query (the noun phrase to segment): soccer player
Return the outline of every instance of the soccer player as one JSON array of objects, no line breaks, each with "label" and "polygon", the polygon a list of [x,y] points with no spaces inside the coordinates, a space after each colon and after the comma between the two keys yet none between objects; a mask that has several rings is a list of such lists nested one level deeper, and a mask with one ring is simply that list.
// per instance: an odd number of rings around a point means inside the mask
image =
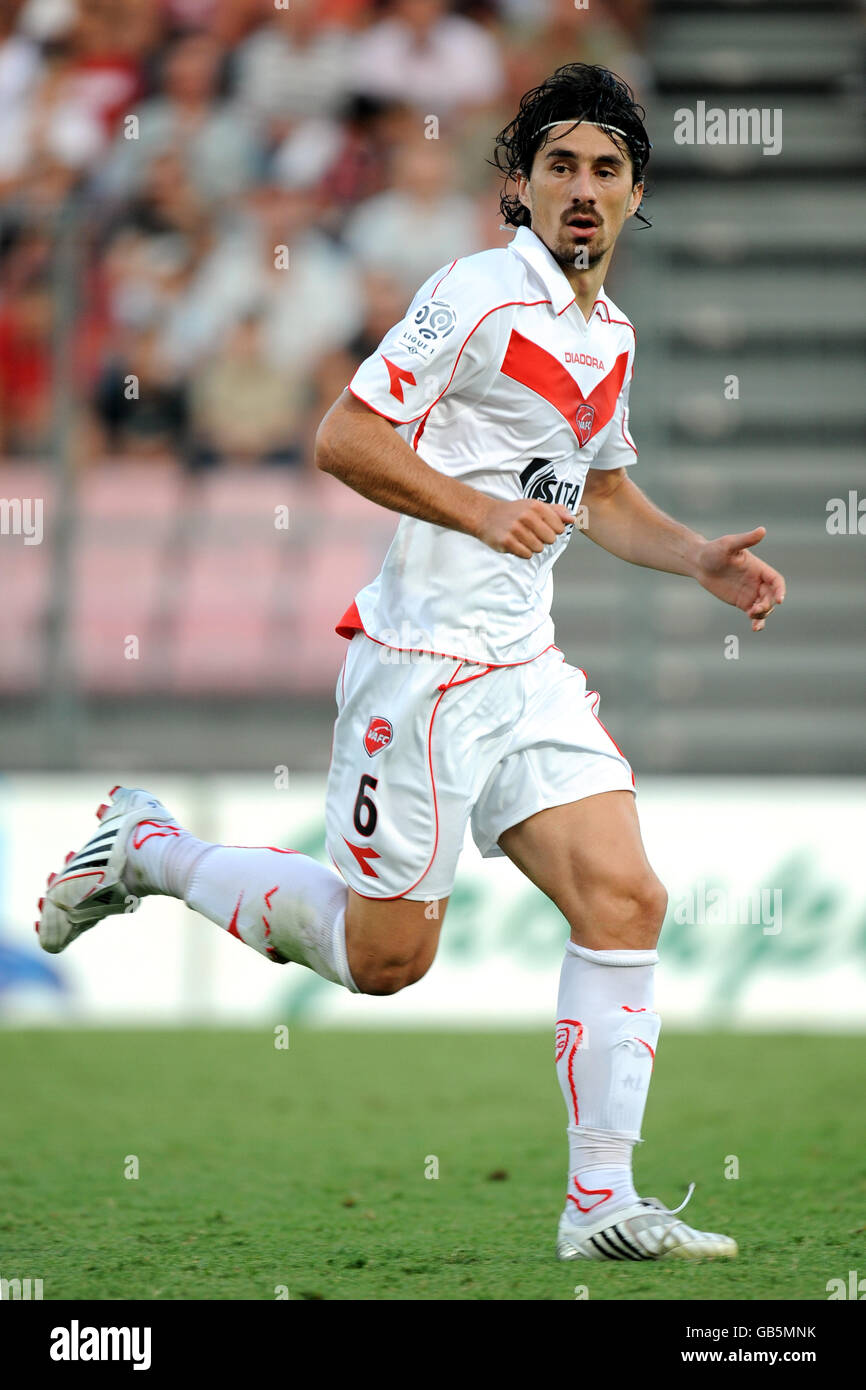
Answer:
[{"label": "soccer player", "polygon": [[372,500],[403,514],[380,574],[358,594],[336,629],[349,641],[336,692],[338,710],[327,793],[327,846],[340,874],[290,849],[210,845],[184,830],[155,797],[138,789],[114,788],[96,834],[49,882],[37,926],[42,947],[55,953],[107,915],[122,911],[128,894],[175,896],[274,962],[302,964],[351,991],[389,995],[421,979],[433,961],[468,821],[483,856],[505,855],[556,904],[570,926],[556,1009],[556,1067],[568,1114],[569,1170],[556,1250],[561,1259],[642,1260],[736,1255],[734,1239],[692,1228],[657,1200],[639,1198],[631,1175],[660,1031],[652,984],[667,894],[647,861],[640,834],[631,767],[597,716],[598,697],[555,645],[550,614],[553,565],[577,525],[596,544],[631,564],[684,576],[745,613],[756,633],[785,594],[784,579],[752,553],[765,529],[709,540],[661,513],[629,478],[636,454],[629,429],[628,397],[634,358],[633,326],[602,289],[619,233],[640,208],[650,144],[630,88],[605,68],[571,63],[523,97],[517,115],[497,138],[495,162],[506,176],[501,210],[516,232],[508,245],[458,259],[431,275],[322,421],[317,437],[317,465]]}]

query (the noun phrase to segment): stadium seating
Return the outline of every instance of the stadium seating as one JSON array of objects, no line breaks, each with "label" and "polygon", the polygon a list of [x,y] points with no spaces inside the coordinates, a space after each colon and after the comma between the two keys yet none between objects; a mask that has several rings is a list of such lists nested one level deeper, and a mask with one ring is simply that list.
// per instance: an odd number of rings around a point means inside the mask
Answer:
[{"label": "stadium seating", "polygon": [[[866,412],[860,379],[866,309],[861,272],[864,168],[857,69],[863,8],[851,0],[656,0],[646,32],[644,99],[653,146],[647,207],[653,230],[625,229],[606,289],[637,326],[637,357],[630,421],[641,454],[633,477],[664,510],[712,536],[767,525],[762,554],[788,576],[789,602],[756,639],[745,619],[678,578],[645,574],[576,539],[557,567],[554,606],[558,644],[602,693],[605,720],[639,770],[853,771],[866,758],[866,618],[862,535],[833,535],[826,524],[832,500],[864,497],[862,451]],[[0,697],[9,711],[32,705],[27,766],[41,756],[40,710],[53,709],[55,738],[43,758],[66,754],[66,717],[125,720],[146,735],[143,713],[173,730],[172,748],[196,767],[209,738],[183,738],[211,705],[237,703],[239,715],[254,724],[292,706],[292,765],[320,766],[344,644],[332,629],[357,590],[374,577],[397,519],[313,468],[222,463],[196,472],[185,440],[174,464],[158,458],[96,458],[63,484],[59,462],[0,459],[0,500],[41,499],[45,538],[36,546],[13,534],[0,535]],[[768,157],[759,145],[677,144],[676,112],[705,107],[782,109],[782,150]],[[162,267],[167,247],[157,242],[108,256],[121,309],[136,309],[143,264]],[[316,415],[324,388],[313,380],[321,366],[311,353],[308,378],[291,384]],[[179,419],[157,395],[139,419],[166,430]],[[96,344],[105,286],[82,297]],[[95,180],[93,217],[106,198],[127,196]],[[327,372],[328,388],[349,366],[350,354]],[[228,727],[230,710],[219,709],[212,728]],[[339,208],[329,207],[324,223],[340,225]],[[194,382],[199,362],[180,368]],[[118,347],[110,332],[100,352]]]},{"label": "stadium seating", "polygon": [[[640,770],[853,772],[866,763],[866,665],[863,536],[830,534],[827,524],[831,498],[865,497],[863,459],[866,405],[861,387],[866,299],[861,271],[864,151],[852,93],[853,58],[860,49],[859,7],[841,0],[815,5],[659,0],[649,32],[648,58],[658,85],[646,104],[654,146],[650,167],[652,231],[624,235],[627,275],[620,302],[637,328],[637,359],[632,394],[632,429],[641,454],[633,477],[663,509],[710,536],[767,526],[760,552],[787,576],[788,603],[756,638],[743,618],[677,578],[642,575],[573,546],[558,567],[554,606],[559,642],[568,653],[578,652],[603,696],[606,721]],[[779,156],[764,156],[759,148],[674,144],[674,111],[709,106],[783,108],[783,149]]]},{"label": "stadium seating", "polygon": [[[332,688],[346,644],[332,630],[356,591],[374,576],[397,519],[335,482],[315,475],[299,479],[282,469],[226,470],[191,479],[175,467],[111,463],[86,472],[74,493],[74,512],[69,525],[68,581],[62,596],[68,615],[76,688],[86,694],[263,695],[318,693]],[[47,624],[61,557],[47,536],[41,545],[25,545],[22,537],[9,538],[0,549],[0,583],[8,601],[0,605],[0,694],[36,693],[42,681]],[[42,473],[1,465],[0,496],[11,498],[47,491]]]}]

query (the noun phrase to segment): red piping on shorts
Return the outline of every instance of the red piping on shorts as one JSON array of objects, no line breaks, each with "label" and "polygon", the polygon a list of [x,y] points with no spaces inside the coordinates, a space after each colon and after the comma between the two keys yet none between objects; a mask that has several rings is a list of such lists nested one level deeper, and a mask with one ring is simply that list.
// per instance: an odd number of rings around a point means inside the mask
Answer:
[{"label": "red piping on shorts", "polygon": [[[600,701],[600,694],[596,691],[586,691],[589,696],[595,696],[595,702],[591,710],[593,716],[599,724],[618,753],[628,765],[631,773],[632,784],[636,787],[634,772],[628,759],[596,713],[597,706]],[[584,676],[586,682],[587,679],[586,673],[582,668],[578,668]]]},{"label": "red piping on shorts", "polygon": [[489,671],[497,668],[489,664],[485,669],[474,675],[459,681],[454,681],[453,679],[446,684],[439,685],[437,688],[442,691],[469,683],[480,678],[488,673]]},{"label": "red piping on shorts", "polygon": [[[636,786],[634,772],[629,761],[597,714],[594,706],[591,712],[617,751],[629,767],[633,786]],[[596,707],[600,700],[600,696],[598,692],[593,691],[588,693],[596,696]]]},{"label": "red piping on shorts", "polygon": [[[340,683],[342,702],[345,705],[345,690],[344,686],[345,680],[345,669],[348,656],[348,648],[343,659],[340,677]],[[332,735],[329,759],[329,769],[333,759],[333,753],[336,730],[336,721],[335,719]],[[338,709],[338,717],[340,712]]]}]

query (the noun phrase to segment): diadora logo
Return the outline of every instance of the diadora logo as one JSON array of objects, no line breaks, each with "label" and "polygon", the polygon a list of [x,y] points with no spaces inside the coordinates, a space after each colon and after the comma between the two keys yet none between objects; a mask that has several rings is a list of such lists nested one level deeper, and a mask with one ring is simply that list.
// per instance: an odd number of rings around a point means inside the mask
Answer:
[{"label": "diadora logo", "polygon": [[[537,458],[532,460],[519,474],[524,497],[540,500],[549,503],[559,503],[573,510],[577,507],[581,489],[581,483],[558,479],[553,463],[549,460]],[[592,411],[592,407],[580,407],[588,409]]]},{"label": "diadora logo", "polygon": [[403,383],[413,386],[417,385],[417,381],[413,373],[400,367],[382,354],[383,360],[388,370],[390,386],[390,393],[401,405],[405,400],[403,388]]},{"label": "diadora logo", "polygon": [[381,751],[391,743],[393,736],[393,729],[391,723],[383,717],[374,716],[371,719],[364,738],[364,746],[367,753],[372,756]]},{"label": "diadora logo", "polygon": [[574,364],[585,365],[601,371],[605,371],[604,362],[589,354],[565,352],[564,357],[564,361],[568,364]]}]

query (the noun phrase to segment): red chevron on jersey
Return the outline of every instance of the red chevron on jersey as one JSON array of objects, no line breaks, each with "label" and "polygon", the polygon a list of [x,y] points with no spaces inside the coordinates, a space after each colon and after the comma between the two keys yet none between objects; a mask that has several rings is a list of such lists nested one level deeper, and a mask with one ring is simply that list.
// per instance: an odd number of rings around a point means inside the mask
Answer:
[{"label": "red chevron on jersey", "polygon": [[540,346],[513,329],[500,371],[505,375],[523,384],[554,405],[570,424],[582,447],[612,420],[618,397],[623,385],[628,359],[627,350],[618,355],[612,369],[602,381],[585,397],[576,381],[557,358]]},{"label": "red chevron on jersey", "polygon": [[392,362],[383,354],[383,359],[388,369],[390,384],[390,393],[401,403],[405,402],[402,383],[405,382],[413,386],[417,384],[416,379],[412,372],[404,370]]}]

